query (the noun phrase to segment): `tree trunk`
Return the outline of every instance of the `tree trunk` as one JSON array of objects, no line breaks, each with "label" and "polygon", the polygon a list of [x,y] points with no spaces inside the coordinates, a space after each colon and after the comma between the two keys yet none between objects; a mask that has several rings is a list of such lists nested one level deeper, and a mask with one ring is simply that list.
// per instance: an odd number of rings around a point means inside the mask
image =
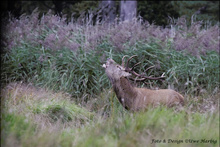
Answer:
[{"label": "tree trunk", "polygon": [[102,17],[103,21],[105,21],[109,23],[110,22],[114,22],[116,15],[115,1],[113,0],[102,0],[101,5],[102,13]]},{"label": "tree trunk", "polygon": [[137,11],[137,2],[136,0],[130,1],[125,0],[121,0],[120,5],[120,17],[121,21],[129,21],[136,17]]}]

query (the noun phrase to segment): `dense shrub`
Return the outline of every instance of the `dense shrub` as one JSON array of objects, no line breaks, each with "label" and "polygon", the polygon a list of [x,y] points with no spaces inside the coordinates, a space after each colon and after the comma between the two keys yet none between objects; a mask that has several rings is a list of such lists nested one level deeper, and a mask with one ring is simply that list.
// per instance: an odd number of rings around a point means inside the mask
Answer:
[{"label": "dense shrub", "polygon": [[183,51],[182,52],[169,49],[165,50],[155,43],[149,44],[140,42],[136,42],[134,46],[125,45],[126,49],[119,53],[114,50],[112,46],[111,46],[106,42],[101,44],[98,48],[89,52],[82,51],[75,52],[68,49],[53,51],[52,50],[36,47],[32,47],[28,45],[23,45],[22,47],[14,48],[10,53],[6,53],[2,58],[2,81],[7,83],[14,81],[21,81],[32,82],[41,87],[47,87],[56,90],[63,90],[75,96],[79,96],[85,93],[96,94],[100,92],[104,88],[109,88],[110,86],[104,71],[101,66],[107,57],[113,58],[117,63],[121,64],[121,59],[123,55],[138,55],[138,57],[131,61],[131,65],[140,61],[142,64],[135,68],[140,74],[143,70],[150,66],[155,65],[155,68],[147,74],[158,76],[165,72],[166,77],[166,81],[163,82],[157,81],[157,84],[160,84],[159,88],[168,88],[167,86],[186,92],[187,90],[197,92],[205,88],[210,90],[218,87],[219,81],[219,72],[218,68],[219,64],[219,56],[214,52],[207,52],[206,56],[202,55],[198,57],[190,55]]}]

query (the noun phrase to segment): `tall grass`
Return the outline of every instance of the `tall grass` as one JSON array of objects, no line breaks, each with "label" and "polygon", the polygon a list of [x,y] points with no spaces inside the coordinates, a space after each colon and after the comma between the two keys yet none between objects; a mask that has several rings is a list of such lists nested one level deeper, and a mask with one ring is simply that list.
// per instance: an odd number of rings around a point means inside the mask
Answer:
[{"label": "tall grass", "polygon": [[[167,45],[176,50],[186,50],[195,55],[202,53],[204,54],[208,51],[213,50],[219,52],[219,27],[217,24],[213,26],[206,26],[206,28],[202,28],[202,22],[195,22],[188,27],[184,17],[179,18],[177,21],[173,21],[170,25],[165,28],[144,22],[141,18],[128,22],[118,22],[117,19],[114,23],[110,24],[103,22],[101,22],[96,25],[92,25],[94,21],[100,21],[98,20],[93,20],[89,17],[81,17],[74,21],[67,23],[66,24],[65,17],[61,18],[49,12],[38,19],[40,13],[36,10],[30,15],[23,15],[18,19],[11,17],[2,20],[3,24],[3,40],[2,42],[6,49],[10,50],[14,47],[20,46],[24,42],[32,45],[33,46],[40,45],[47,49],[56,50],[61,50],[65,47],[71,50],[76,51],[80,49],[86,50],[86,51],[97,48],[101,43],[107,39],[111,45],[113,45],[116,50],[120,51],[124,49],[124,44],[127,43],[132,46],[138,41],[143,41],[147,43],[157,40],[157,43],[161,45],[165,49]],[[90,14],[94,16],[96,14]]]},{"label": "tall grass", "polygon": [[[109,56],[120,63],[123,55],[138,55],[137,61],[141,61],[141,65],[134,70],[143,72],[146,67],[153,65],[157,65],[150,74],[158,76],[165,72],[167,78],[164,83],[159,83],[161,88],[165,88],[169,87],[186,93],[190,92],[197,93],[205,89],[209,91],[218,90],[219,80],[219,45],[218,25],[201,28],[200,23],[194,23],[188,28],[182,17],[175,23],[171,24],[171,28],[161,28],[157,26],[148,24],[147,22],[143,23],[140,19],[129,22],[116,22],[112,24],[101,23],[93,26],[90,19],[80,24],[78,20],[67,24],[64,16],[62,19],[49,12],[38,19],[39,12],[36,10],[29,16],[24,14],[18,19],[11,17],[8,19],[3,19],[4,28],[2,42],[4,51],[1,55],[2,70],[1,75],[1,83],[7,83],[17,81],[31,82],[38,86],[51,88],[53,90],[58,90],[68,92],[74,97],[78,97],[84,94],[96,94],[101,92],[105,88],[109,88],[110,86],[108,81],[101,66]],[[148,85],[152,88],[159,85]],[[134,64],[135,60],[131,62]]]},{"label": "tall grass", "polygon": [[110,88],[109,82],[101,66],[107,57],[113,58],[116,62],[120,64],[123,55],[138,55],[138,58],[132,60],[130,66],[138,62],[142,62],[135,70],[140,73],[150,66],[155,65],[155,68],[147,74],[156,76],[160,76],[164,72],[167,79],[163,82],[156,82],[156,85],[150,81],[148,81],[154,85],[147,85],[153,87],[158,86],[161,88],[171,88],[176,89],[184,93],[195,93],[197,94],[204,90],[209,91],[213,91],[216,87],[218,91],[219,79],[219,56],[214,52],[207,52],[207,54],[196,57],[184,51],[176,51],[172,49],[161,49],[161,47],[155,43],[148,44],[141,42],[136,42],[134,46],[125,45],[126,49],[120,52],[115,51],[113,46],[107,42],[103,42],[97,49],[88,52],[81,50],[75,52],[65,48],[61,50],[54,51],[38,46],[38,47],[25,44],[23,46],[15,48],[9,52],[5,53],[2,57],[2,82],[9,83],[7,82],[19,81],[30,82],[42,87],[47,87],[53,90],[66,91],[76,98],[86,93],[89,94],[96,94],[101,92],[105,88]]}]

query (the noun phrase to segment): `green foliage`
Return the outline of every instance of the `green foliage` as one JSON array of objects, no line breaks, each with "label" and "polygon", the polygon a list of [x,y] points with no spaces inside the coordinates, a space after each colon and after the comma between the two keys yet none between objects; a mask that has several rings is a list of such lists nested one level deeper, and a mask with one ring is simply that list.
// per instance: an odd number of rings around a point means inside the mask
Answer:
[{"label": "green foliage", "polygon": [[[108,146],[143,146],[150,145],[153,139],[165,139],[168,143],[168,139],[179,140],[183,140],[183,143],[178,144],[181,146],[186,146],[185,139],[192,138],[196,140],[200,140],[206,138],[213,138],[214,140],[218,140],[218,131],[213,128],[214,126],[218,127],[218,123],[219,115],[202,115],[198,113],[194,114],[188,114],[185,112],[174,113],[173,110],[162,107],[161,108],[149,109],[147,112],[134,114],[126,114],[122,117],[109,118],[107,123],[98,124],[91,128],[85,130],[82,134],[76,146],[90,146],[88,145],[97,146],[101,146],[105,144]],[[178,143],[176,143],[170,143],[164,145],[174,146]],[[213,131],[212,133],[209,131],[205,133],[205,129],[209,129]],[[218,142],[211,145],[218,146]],[[157,146],[163,146],[164,144],[157,144]],[[206,146],[206,144],[198,144],[202,146]],[[198,126],[203,126],[203,128]]]},{"label": "green foliage", "polygon": [[[199,21],[203,20],[204,21],[210,21],[210,23],[215,24],[219,21],[219,1],[163,1],[156,2],[152,1],[138,1],[137,8],[138,11],[143,18],[151,23],[155,22],[155,24],[164,26],[168,24],[168,16],[176,19],[181,16],[185,15],[187,19],[187,22],[191,22],[191,16],[201,8],[206,7],[202,12],[195,16],[194,19]],[[16,1],[9,3],[10,2],[4,4],[4,10],[8,10],[12,12],[17,18],[23,14],[31,14],[34,9],[38,8],[40,12],[40,18],[44,14],[50,9],[55,13],[56,9],[55,4],[58,1],[38,1],[40,2],[34,1]],[[78,0],[80,1],[65,1],[60,3],[61,13],[66,16],[68,22],[72,20],[72,15],[76,19],[83,15],[83,16],[89,12],[87,11],[96,11],[99,6],[99,2],[91,1],[84,1]],[[119,14],[119,1],[116,1],[116,6],[117,12],[115,13]]]},{"label": "green foliage", "polygon": [[[194,14],[197,12],[199,13],[198,14],[194,16],[193,21],[197,20],[198,21],[207,21],[212,24],[215,24],[219,22],[219,1],[172,1],[173,8],[174,7],[175,7],[179,14],[181,16],[185,15],[186,17],[187,22],[191,22],[192,16]],[[206,7],[199,12],[198,11],[203,7]]]},{"label": "green foliage", "polygon": [[8,79],[3,82],[10,82],[16,80],[23,80],[27,82],[32,82],[39,86],[44,86],[50,88],[54,90],[63,90],[77,96],[77,95],[88,92],[88,89],[92,93],[97,91],[98,93],[104,85],[106,85],[107,81],[102,68],[99,60],[96,59],[101,57],[98,53],[92,52],[79,51],[80,53],[73,52],[68,49],[59,50],[59,51],[46,50],[43,48],[27,46],[22,46],[21,48],[13,49],[11,53],[4,55],[2,59],[4,63],[3,66],[2,79]]},{"label": "green foliage", "polygon": [[54,122],[61,121],[62,123],[74,121],[76,122],[77,121],[81,124],[83,124],[90,119],[94,118],[92,113],[88,113],[87,111],[80,108],[73,104],[69,105],[69,104],[64,103],[62,104],[55,104],[49,105],[46,107],[41,109],[41,112],[37,114],[45,115],[44,114],[49,117],[49,118],[52,123]]},{"label": "green foliage", "polygon": [[99,2],[91,1],[82,1],[79,3],[75,3],[77,4],[73,5],[71,11],[72,9],[72,12],[76,13],[76,18],[78,18],[82,12],[86,12],[85,11],[97,9],[98,7]]},{"label": "green foliage", "polygon": [[72,119],[70,112],[64,108],[63,108],[59,105],[51,105],[53,106],[48,106],[46,110],[46,113],[48,113],[48,116],[54,121],[56,121],[60,119],[63,121],[61,122],[69,121],[73,120]]},{"label": "green foliage", "polygon": [[[78,18],[81,14],[85,13],[90,10],[93,10],[98,8],[98,2],[90,1],[65,1],[60,3],[62,9],[61,10],[62,14],[66,16],[67,16],[68,21],[70,21],[72,16],[73,16],[76,18]],[[49,9],[53,11],[53,13],[57,15],[55,11],[56,11],[55,3],[57,3],[57,1],[28,1],[16,2],[10,4],[15,6],[14,7],[19,13],[19,15],[26,14],[31,14],[34,9],[38,8],[38,9],[40,12],[40,17],[44,14],[46,14]],[[18,14],[13,14],[17,16]]]},{"label": "green foliage", "polygon": [[159,88],[167,88],[167,85],[186,93],[198,93],[203,89],[211,91],[218,87],[219,83],[219,57],[217,53],[212,51],[198,57],[189,54],[185,51],[176,51],[172,49],[161,49],[161,47],[155,43],[149,44],[142,42],[136,42],[134,46],[129,46],[129,44],[123,45],[126,49],[120,53],[113,48],[108,42],[104,42],[99,45],[97,49],[89,51],[80,50],[76,52],[66,49],[54,51],[47,49],[47,50],[42,47],[35,47],[25,44],[8,52],[2,56],[2,82],[5,83],[17,81],[31,82],[38,86],[45,87],[55,90],[64,91],[69,93],[76,98],[86,93],[91,95],[100,93],[105,88],[110,88],[109,82],[103,68],[101,66],[108,57],[112,58],[119,64],[121,64],[121,60],[124,55],[128,55],[130,56],[136,54],[138,57],[131,61],[130,68],[137,62],[142,62],[139,66],[134,69],[139,73],[142,73],[148,67],[155,65],[153,69],[145,74],[159,76],[165,73],[166,81],[162,82],[156,80],[152,86],[160,85]]},{"label": "green foliage", "polygon": [[151,44],[151,45],[140,43],[136,43],[136,47],[133,51],[131,50],[129,54],[131,55],[136,53],[142,64],[140,65],[139,72],[144,71],[144,68],[149,67],[156,64],[156,68],[152,71],[151,75],[160,76],[165,71],[166,79],[167,83],[163,84],[168,84],[183,90],[192,90],[189,92],[195,92],[202,89],[202,88],[206,88],[210,90],[215,87],[218,87],[219,81],[219,72],[218,68],[219,64],[219,55],[214,52],[208,52],[206,56],[202,55],[198,57],[193,56],[184,51],[178,52],[174,50],[170,49],[166,49],[160,50],[160,46],[157,46],[157,44]]},{"label": "green foliage", "polygon": [[5,144],[6,142],[6,136],[8,136],[9,131],[11,136],[12,135],[19,141],[23,140],[25,138],[29,136],[27,135],[34,135],[35,129],[36,131],[36,126],[31,123],[25,116],[21,115],[5,113],[1,115],[1,144]]},{"label": "green foliage", "polygon": [[144,18],[142,19],[149,21],[150,23],[154,23],[154,24],[162,26],[166,26],[168,23],[168,16],[173,17],[171,18],[176,18],[180,16],[178,12],[175,8],[171,3],[171,1],[138,1],[138,7],[137,9],[139,13],[140,11],[140,16]]}]

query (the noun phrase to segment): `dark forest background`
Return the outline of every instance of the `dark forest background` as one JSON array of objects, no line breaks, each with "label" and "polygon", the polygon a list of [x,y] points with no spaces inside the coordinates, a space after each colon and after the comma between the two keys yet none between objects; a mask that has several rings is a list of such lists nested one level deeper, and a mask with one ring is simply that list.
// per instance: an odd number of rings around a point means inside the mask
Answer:
[{"label": "dark forest background", "polygon": [[[171,18],[176,19],[182,16],[186,16],[187,22],[191,22],[192,16],[196,15],[196,21],[204,20],[202,21],[208,21],[213,24],[219,23],[219,1],[136,1],[136,8],[132,8],[137,10],[137,16],[141,17],[145,20],[158,25],[164,26],[170,23]],[[29,1],[11,0],[9,1],[1,1],[1,9],[4,15],[8,15],[7,11],[8,12],[18,18],[23,14],[31,14],[33,10],[37,8],[40,12],[40,17],[51,9],[54,14],[61,16],[61,17],[65,15],[67,18],[67,22],[71,20],[71,17],[77,18],[88,13],[91,12],[99,14],[102,4],[110,1],[87,1],[80,0],[74,1],[76,0],[70,1],[59,1],[55,0],[51,1]],[[120,1],[111,1],[109,2],[114,2],[114,7],[115,17],[120,15]],[[95,14],[93,17],[97,17]]]}]

